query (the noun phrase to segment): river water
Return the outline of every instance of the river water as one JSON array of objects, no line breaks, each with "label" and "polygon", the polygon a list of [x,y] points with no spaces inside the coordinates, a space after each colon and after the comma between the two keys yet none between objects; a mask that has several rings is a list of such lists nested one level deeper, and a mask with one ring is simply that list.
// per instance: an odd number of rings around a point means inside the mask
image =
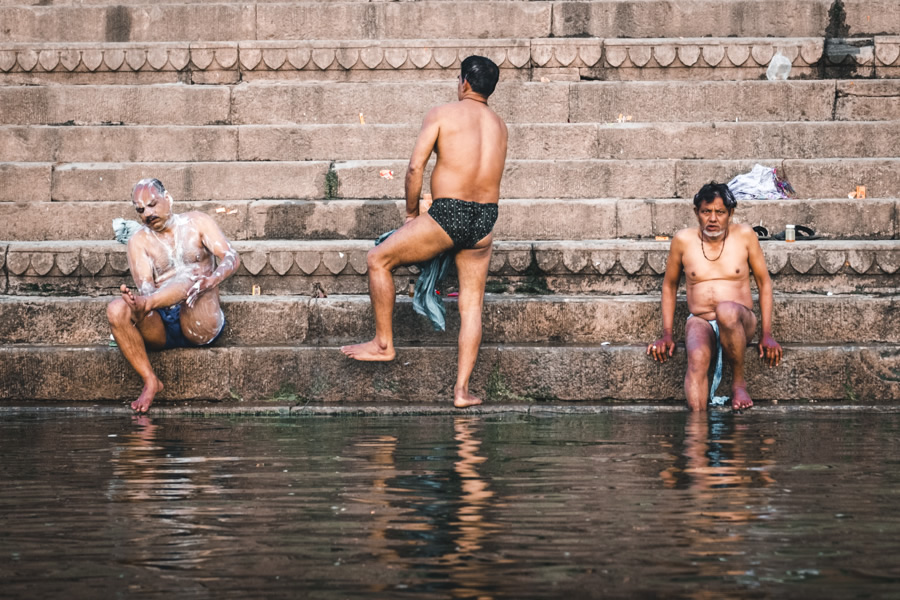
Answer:
[{"label": "river water", "polygon": [[339,418],[137,417],[0,414],[0,597],[356,598],[900,598],[900,414],[801,411],[694,416],[678,412],[640,413],[615,412],[586,416],[452,416]]}]

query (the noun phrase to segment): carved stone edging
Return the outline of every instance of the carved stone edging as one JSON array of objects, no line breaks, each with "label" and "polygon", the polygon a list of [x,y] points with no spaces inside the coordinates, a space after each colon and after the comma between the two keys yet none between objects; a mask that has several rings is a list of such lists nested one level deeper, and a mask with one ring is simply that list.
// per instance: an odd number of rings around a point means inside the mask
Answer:
[{"label": "carved stone edging", "polygon": [[[617,240],[589,242],[496,242],[488,271],[495,275],[523,275],[536,266],[541,273],[565,275],[593,275],[618,274],[659,276],[664,272],[668,247],[664,242],[639,242]],[[890,275],[900,271],[900,241],[863,243],[825,242],[799,242],[795,244],[765,243],[764,250],[770,274],[827,275]],[[367,273],[366,254],[372,243],[361,241],[344,242],[234,242],[243,260],[239,274],[289,276],[336,275],[359,276]],[[59,243],[10,243],[0,266],[11,277],[126,276],[128,269],[124,246],[113,243],[86,244],[79,248]]]},{"label": "carved stone edging", "polygon": [[[403,40],[331,42],[327,41],[245,42],[58,44],[9,44],[0,46],[0,72],[58,73],[75,72],[232,71],[289,71],[439,69],[457,68],[464,57],[476,53],[488,56],[503,69],[549,68],[764,68],[778,50],[788,56],[796,67],[809,67],[818,63],[824,55],[824,41],[820,38],[711,38],[657,39],[541,38],[535,39],[480,40]],[[874,62],[882,66],[895,66],[900,58],[900,37],[882,36],[875,38]]]}]

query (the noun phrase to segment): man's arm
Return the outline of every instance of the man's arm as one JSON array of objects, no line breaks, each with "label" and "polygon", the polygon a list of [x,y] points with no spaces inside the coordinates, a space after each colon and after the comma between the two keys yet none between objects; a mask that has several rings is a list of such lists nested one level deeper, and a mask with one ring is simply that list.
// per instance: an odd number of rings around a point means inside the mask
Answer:
[{"label": "man's arm", "polygon": [[218,266],[212,274],[201,277],[191,286],[186,299],[188,306],[192,306],[200,294],[209,289],[217,286],[228,277],[234,273],[240,264],[240,258],[217,224],[210,216],[204,213],[195,213],[190,216],[200,233],[202,244],[217,258]]},{"label": "man's arm", "polygon": [[422,190],[425,167],[436,146],[439,133],[438,107],[429,111],[424,120],[415,144],[409,163],[405,180],[406,212],[406,222],[419,215],[419,200]]},{"label": "man's arm", "polygon": [[779,365],[782,357],[783,351],[772,335],[773,288],[763,253],[757,235],[747,234],[748,246],[748,261],[758,287],[762,330],[759,344],[760,358],[764,358],[770,367]]},{"label": "man's arm", "polygon": [[648,346],[647,353],[656,360],[664,362],[674,354],[675,346],[673,335],[674,317],[676,302],[677,289],[682,269],[683,243],[680,237],[676,235],[671,242],[662,288],[661,308],[663,328],[662,337]]},{"label": "man's arm", "polygon": [[[129,241],[127,249],[128,264],[137,289],[140,295],[130,302],[135,312],[135,318],[139,322],[152,310],[178,304],[184,301],[193,282],[187,277],[183,275],[177,275],[167,281],[157,289],[153,275],[153,265],[152,260],[146,250],[145,241],[145,236],[140,232]],[[126,296],[131,299],[130,291]],[[128,288],[122,286],[123,292]]]}]

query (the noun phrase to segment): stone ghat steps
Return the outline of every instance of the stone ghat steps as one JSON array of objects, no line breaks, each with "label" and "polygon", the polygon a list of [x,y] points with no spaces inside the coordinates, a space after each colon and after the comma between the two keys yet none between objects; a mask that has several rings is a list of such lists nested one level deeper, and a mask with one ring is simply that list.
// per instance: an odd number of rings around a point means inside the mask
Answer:
[{"label": "stone ghat steps", "polygon": [[[652,238],[659,235],[671,236],[682,228],[697,226],[690,199],[674,198],[641,200],[629,199],[580,199],[566,200],[525,198],[503,200],[493,238],[498,241],[628,239]],[[201,211],[213,217],[230,240],[371,240],[403,223],[406,201],[353,199],[349,200],[243,200],[216,202],[175,202],[175,212]],[[845,198],[828,199],[789,199],[740,201],[734,216],[735,222],[764,226],[773,234],[783,231],[785,223],[800,224],[813,228],[822,239],[867,240],[887,240],[900,238],[900,200],[895,198],[852,201]],[[124,199],[116,201],[78,202],[0,203],[0,239],[9,242],[85,240],[109,240],[113,238],[112,220],[116,218],[138,219],[131,203]]]},{"label": "stone ghat steps", "polygon": [[[404,199],[404,178],[408,160],[353,161],[257,161],[133,163],[0,163],[0,202],[68,202],[119,201],[127,199],[135,182],[147,176],[161,179],[174,198],[187,201],[221,201],[250,199]],[[726,182],[760,164],[779,168],[792,184],[800,199],[844,197],[858,185],[866,185],[869,198],[894,198],[900,196],[900,158],[789,159],[783,160],[765,157],[738,160],[602,160],[507,160],[500,192],[500,198],[577,199],[604,197],[649,199],[670,197],[691,198],[703,184],[713,179]],[[425,189],[430,189],[430,166],[425,175]]]},{"label": "stone ghat steps", "polygon": [[606,80],[651,80],[668,79],[737,80],[762,78],[776,51],[792,60],[792,79],[843,77],[892,78],[900,74],[900,36],[877,35],[844,39],[816,37],[799,38],[753,37],[653,38],[585,38],[455,39],[303,40],[211,42],[79,43],[0,43],[0,81],[8,84],[67,83],[228,83],[257,80],[311,80],[352,81],[454,79],[464,58],[473,54],[488,56],[501,68],[503,81],[579,80],[583,78]]},{"label": "stone ghat steps", "polygon": [[212,41],[314,39],[398,39],[443,37],[447,35],[480,39],[515,37],[688,37],[693,36],[822,37],[831,29],[844,29],[852,36],[900,31],[900,11],[893,0],[843,0],[843,13],[832,10],[833,0],[740,0],[724,3],[719,0],[696,0],[674,3],[666,0],[550,1],[513,2],[497,1],[336,2],[152,3],[53,4],[48,6],[30,6],[34,1],[6,0],[0,7],[0,21],[7,25],[0,31],[0,42],[58,41],[63,42]]},{"label": "stone ghat steps", "polygon": [[[127,126],[56,126],[34,125],[0,126],[0,162],[74,163],[131,161],[138,162],[315,161],[409,159],[420,124],[354,124],[273,125]],[[534,160],[571,159],[713,159],[732,160],[755,156],[778,157],[782,159],[900,158],[900,119],[889,121],[693,122],[534,123],[510,123],[508,158]]]},{"label": "stone ghat steps", "polygon": [[[450,402],[455,378],[457,351],[455,347],[398,346],[396,360],[391,363],[358,363],[343,356],[336,347],[269,346],[265,347],[227,347],[174,350],[151,355],[155,370],[167,387],[157,401],[218,399],[231,401],[265,399],[302,406],[305,402]],[[532,401],[590,401],[617,402],[682,400],[686,353],[680,348],[672,360],[660,366],[645,355],[646,345],[604,346],[587,345],[551,346],[543,345],[483,345],[471,382],[471,389],[494,403]],[[853,345],[786,345],[783,364],[771,369],[752,356],[747,361],[748,388],[756,400],[804,400],[878,403],[900,401],[897,372],[900,361],[900,346],[889,344]],[[6,346],[0,347],[0,399],[7,401],[131,401],[139,395],[142,383],[116,348],[89,346]]]},{"label": "stone ghat steps", "polygon": [[[367,124],[420,124],[427,111],[437,105],[456,100],[456,84],[452,82],[377,82],[336,84],[332,82],[253,82],[230,86],[169,84],[137,85],[78,85],[0,86],[0,123],[11,125],[261,125],[359,124],[361,112]],[[817,81],[767,81],[557,82],[501,82],[491,97],[491,106],[509,123],[613,123],[623,120],[633,123],[667,122],[892,121],[900,120],[900,80],[825,80]]]},{"label": "stone ghat steps", "polygon": [[[589,240],[585,241],[495,242],[489,270],[487,291],[538,294],[553,292],[563,294],[594,293],[618,295],[655,293],[659,291],[668,253],[669,241]],[[221,286],[225,294],[247,294],[257,284],[264,295],[312,294],[318,284],[330,294],[362,294],[368,291],[366,254],[374,242],[361,240],[281,241],[245,241],[233,243],[241,258],[241,268]],[[900,241],[828,241],[820,240],[791,243],[768,241],[762,245],[776,291],[786,292],[895,294],[900,282]],[[0,293],[12,295],[107,295],[115,293],[122,283],[131,284],[124,245],[114,242],[22,242],[0,243]],[[396,290],[406,290],[416,268],[400,268],[395,271]],[[455,284],[451,276],[444,289],[450,289]]]},{"label": "stone ghat steps", "polygon": [[[487,294],[483,316],[483,344],[646,344],[657,338],[661,331],[660,298],[658,294],[631,296],[516,296]],[[293,296],[227,296],[223,296],[222,304],[228,324],[216,346],[335,346],[369,340],[374,333],[373,316],[368,295],[337,295],[322,299]],[[900,305],[900,296],[797,294],[776,294],[773,315],[773,330],[778,341],[784,344],[809,344],[900,343],[900,331],[895,324]],[[30,298],[0,295],[0,344],[35,344],[63,346],[108,346],[110,338],[105,308],[113,297]],[[413,311],[411,298],[398,296],[393,324],[396,345],[454,345],[459,331],[459,316],[454,298],[447,299],[447,332],[434,332],[429,321]],[[682,295],[676,310],[676,339],[682,340],[688,311]]]}]

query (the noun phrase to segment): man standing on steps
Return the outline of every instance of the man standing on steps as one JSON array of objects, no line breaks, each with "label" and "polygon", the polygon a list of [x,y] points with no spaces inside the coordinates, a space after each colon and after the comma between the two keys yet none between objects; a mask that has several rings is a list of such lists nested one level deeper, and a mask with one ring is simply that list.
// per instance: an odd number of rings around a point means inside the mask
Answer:
[{"label": "man standing on steps", "polygon": [[203,346],[212,343],[221,335],[226,321],[219,304],[218,285],[239,267],[239,257],[213,219],[205,213],[195,212],[175,215],[172,211],[173,199],[158,179],[141,179],[133,189],[131,200],[144,226],[128,241],[127,257],[138,293],[133,292],[125,285],[121,285],[121,297],[108,304],[107,313],[113,335],[123,354],[144,381],[143,393],[130,406],[140,414],[148,411],[156,394],[164,388],[150,365],[146,349],[159,350],[177,347]]},{"label": "man standing on steps", "polygon": [[[757,235],[748,225],[730,223],[737,203],[727,185],[712,182],[703,186],[694,198],[694,211],[700,226],[679,231],[672,239],[662,290],[663,336],[648,346],[647,353],[662,363],[674,354],[673,325],[677,289],[681,273],[685,273],[687,301],[690,312],[685,329],[685,343],[688,356],[688,366],[684,384],[688,407],[694,411],[705,411],[708,401],[723,402],[728,398],[714,397],[722,372],[722,350],[733,368],[732,407],[736,411],[751,407],[753,403],[747,391],[744,370],[745,351],[756,330],[757,319],[754,314],[749,275],[751,269],[758,287],[762,328],[758,354],[772,367],[781,363],[782,349],[771,334],[773,298],[771,282]],[[708,371],[711,363],[716,364],[712,387],[708,385]]]},{"label": "man standing on steps", "polygon": [[[412,154],[405,181],[406,216],[404,225],[367,254],[369,288],[375,316],[375,338],[369,342],[341,348],[344,354],[359,361],[392,361],[395,356],[392,333],[392,321],[395,293],[392,272],[396,267],[423,262],[448,251],[454,252],[460,288],[458,305],[461,317],[457,379],[454,389],[454,405],[459,408],[480,404],[481,400],[470,393],[468,387],[481,340],[483,299],[492,245],[492,230],[498,214],[499,189],[507,152],[507,126],[487,105],[487,99],[494,90],[499,77],[499,68],[490,59],[471,55],[462,62],[457,91],[458,101],[434,108],[426,115]],[[438,156],[431,178],[432,205],[426,214],[419,214],[419,201],[425,167],[433,151]]]}]

